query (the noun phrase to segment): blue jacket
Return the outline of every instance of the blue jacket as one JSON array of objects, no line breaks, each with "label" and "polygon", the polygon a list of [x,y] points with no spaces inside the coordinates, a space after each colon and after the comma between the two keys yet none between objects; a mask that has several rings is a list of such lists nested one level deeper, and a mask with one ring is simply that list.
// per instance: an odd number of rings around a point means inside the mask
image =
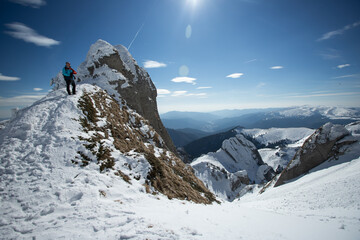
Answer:
[{"label": "blue jacket", "polygon": [[77,74],[76,73],[72,68],[68,68],[64,67],[62,71],[62,73],[65,77],[69,77],[73,75],[73,74]]}]

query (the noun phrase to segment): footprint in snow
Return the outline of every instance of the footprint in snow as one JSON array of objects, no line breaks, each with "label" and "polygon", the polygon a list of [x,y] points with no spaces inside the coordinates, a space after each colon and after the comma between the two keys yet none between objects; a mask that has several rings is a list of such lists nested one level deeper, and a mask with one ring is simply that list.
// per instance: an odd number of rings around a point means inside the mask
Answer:
[{"label": "footprint in snow", "polygon": [[53,208],[55,207],[47,207],[49,208],[44,208],[40,213],[41,216],[43,216],[53,213],[55,209]]},{"label": "footprint in snow", "polygon": [[83,196],[83,194],[84,193],[80,192],[74,195],[74,196],[70,198],[69,202],[72,203],[72,202],[80,200]]}]

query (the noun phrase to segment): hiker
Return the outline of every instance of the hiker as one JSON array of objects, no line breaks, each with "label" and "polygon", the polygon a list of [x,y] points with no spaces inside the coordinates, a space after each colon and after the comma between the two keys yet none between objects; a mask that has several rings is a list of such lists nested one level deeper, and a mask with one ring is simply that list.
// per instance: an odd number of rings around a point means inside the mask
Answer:
[{"label": "hiker", "polygon": [[73,75],[78,73],[73,69],[71,67],[69,62],[66,62],[66,64],[62,71],[65,81],[66,81],[67,89],[68,94],[71,95],[70,88],[70,83],[72,86],[72,94],[76,94],[76,89],[75,80],[74,82],[75,76]]}]

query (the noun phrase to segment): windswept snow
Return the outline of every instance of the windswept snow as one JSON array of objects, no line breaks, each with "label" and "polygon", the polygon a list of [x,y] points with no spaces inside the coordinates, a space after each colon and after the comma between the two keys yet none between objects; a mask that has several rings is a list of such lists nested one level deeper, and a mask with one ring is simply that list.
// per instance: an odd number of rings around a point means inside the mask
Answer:
[{"label": "windswept snow", "polygon": [[[317,236],[316,239],[358,239],[360,235],[360,173],[360,157],[348,162],[345,156],[337,161],[327,162],[314,169],[308,174],[294,181],[275,188],[269,189],[260,195],[256,194],[246,196],[240,200],[242,206],[251,208],[262,209],[266,211],[275,212],[279,214],[296,216],[304,219],[315,220],[322,222],[328,226],[332,226],[333,230],[338,229],[349,232],[343,237],[334,233],[323,233]],[[314,237],[318,233],[314,233]],[[318,230],[315,227],[314,231]]]}]

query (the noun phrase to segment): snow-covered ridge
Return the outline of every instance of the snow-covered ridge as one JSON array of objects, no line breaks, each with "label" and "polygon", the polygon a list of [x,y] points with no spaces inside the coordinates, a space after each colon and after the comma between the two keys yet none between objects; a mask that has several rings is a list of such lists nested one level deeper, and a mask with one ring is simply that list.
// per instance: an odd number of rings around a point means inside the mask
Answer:
[{"label": "snow-covered ridge", "polygon": [[[139,67],[137,63],[125,47],[121,45],[114,46],[107,42],[99,38],[95,43],[91,45],[84,62],[79,65],[76,76],[79,81],[97,85],[100,86],[118,97],[120,97],[115,86],[117,85],[112,82],[117,81],[122,81],[121,87],[124,88],[131,86],[131,82],[137,82],[140,76],[143,78],[147,79],[149,85],[152,89],[154,87],[147,73],[143,68]],[[54,91],[65,86],[64,80],[60,71],[56,77],[52,79],[50,85],[54,85]],[[114,60],[111,60],[113,65],[112,66],[102,63],[102,59],[113,56]],[[117,63],[115,62],[117,57]]]},{"label": "snow-covered ridge", "polygon": [[238,132],[242,133],[251,141],[255,142],[263,161],[274,169],[279,174],[287,165],[293,157],[298,149],[300,148],[305,141],[315,130],[307,128],[271,128],[269,129],[237,129]]},{"label": "snow-covered ridge", "polygon": [[[128,81],[131,81],[130,76],[132,78],[136,77],[136,71],[131,71],[131,69],[128,65],[121,61],[121,57],[117,49],[106,41],[100,39],[93,44],[92,44],[88,52],[85,60],[77,69],[79,81],[84,82],[92,83],[97,85],[113,94],[119,98],[121,97],[116,89],[117,85],[111,83],[114,81],[122,81],[121,86],[122,88],[130,86]],[[113,56],[115,61],[117,60],[116,68],[110,66],[106,64],[101,64],[100,61],[106,57],[111,57],[109,56]],[[125,73],[121,71],[123,67],[126,72],[126,78],[124,75]],[[122,53],[126,55],[126,59],[129,53]],[[132,61],[126,61],[129,63]]]},{"label": "snow-covered ridge", "polygon": [[211,152],[200,157],[194,160],[191,165],[195,170],[196,176],[201,179],[210,190],[216,195],[224,199],[231,201],[250,183],[261,183],[270,180],[273,175],[273,171],[271,167],[263,163],[262,159],[253,143],[247,140],[241,133],[223,142],[221,149],[214,153]]},{"label": "snow-covered ridge", "polygon": [[294,157],[280,175],[276,182],[275,187],[283,184],[287,181],[295,178],[307,173],[309,171],[321,164],[327,161],[337,161],[341,155],[348,155],[354,157],[359,157],[360,153],[360,145],[358,136],[352,135],[346,127],[342,125],[335,125],[331,123],[327,123],[316,131],[305,141],[303,145],[296,153]]},{"label": "snow-covered ridge", "polygon": [[238,129],[237,131],[242,133],[247,136],[249,136],[265,146],[276,143],[282,141],[287,140],[290,142],[295,142],[300,140],[301,139],[306,138],[311,135],[314,131],[313,129],[305,128],[271,128],[269,129]]},{"label": "snow-covered ridge", "polygon": [[[83,120],[88,119],[79,105],[84,94],[102,91],[99,87],[85,84],[78,86],[78,91],[77,95],[67,96],[64,90],[58,90],[50,93],[44,98],[35,103],[31,106],[20,111],[17,114],[6,126],[0,133],[0,143],[2,147],[2,163],[6,162],[10,164],[1,165],[0,173],[12,173],[9,175],[2,175],[6,180],[10,180],[15,176],[11,176],[19,170],[19,164],[29,162],[39,166],[45,162],[54,165],[65,167],[75,163],[84,164],[85,160],[81,158],[80,152],[87,155],[89,159],[88,163],[90,169],[96,169],[96,165],[101,161],[95,161],[96,156],[91,154],[91,151],[86,148],[87,139],[90,139],[97,135],[105,135],[95,131],[94,125],[101,127],[106,125],[106,120],[101,113],[101,109],[93,109],[100,115],[96,117],[96,123],[91,123],[93,126],[90,131],[84,131]],[[119,157],[116,163],[120,167],[120,163],[124,160],[130,161],[131,157],[127,158],[113,146],[114,137],[111,137],[111,132],[108,140],[104,137],[98,136],[99,141],[94,143],[92,151],[96,153],[100,146],[111,149],[112,157]],[[142,131],[144,137],[148,137],[149,144],[154,141],[150,137],[155,135],[152,128],[146,127],[147,121],[139,119],[140,129],[148,129],[148,132]],[[150,165],[143,160],[144,165],[140,171],[144,182],[146,177],[146,172],[150,169]],[[142,119],[135,112],[127,111],[133,118]],[[104,101],[110,104],[112,100],[108,95],[104,95]],[[129,123],[124,123],[127,128],[135,129],[130,120]],[[23,144],[24,148],[20,149],[15,146]],[[11,157],[4,157],[4,154],[9,155],[11,152]],[[46,170],[42,166],[41,170]],[[162,140],[159,138],[160,145]]]},{"label": "snow-covered ridge", "polygon": [[335,141],[349,135],[350,134],[349,132],[344,126],[340,125],[334,125],[330,123],[328,123],[323,126],[323,127],[319,129],[307,139],[302,148],[300,152],[296,154],[294,158],[291,162],[288,167],[290,169],[300,164],[301,162],[300,158],[301,154],[300,153],[302,152],[307,153],[305,152],[313,150],[319,145],[325,144],[328,142]]},{"label": "snow-covered ridge", "polygon": [[86,68],[93,67],[94,67],[94,63],[100,61],[98,60],[106,56],[109,56],[116,53],[116,49],[110,44],[107,42],[103,40],[99,39],[98,41],[91,45],[91,46],[87,54],[86,59],[84,63]]},{"label": "snow-covered ridge", "polygon": [[360,108],[356,108],[334,107],[326,107],[320,106],[318,107],[302,106],[300,107],[290,108],[283,110],[279,112],[280,116],[289,117],[307,117],[312,116],[316,114],[319,114],[330,119],[352,119],[356,120],[360,119]]},{"label": "snow-covered ridge", "polygon": [[[0,131],[0,189],[1,211],[0,234],[9,238],[29,238],[33,232],[42,233],[45,220],[55,215],[59,218],[58,226],[54,226],[50,232],[66,224],[67,219],[79,218],[67,213],[81,214],[87,207],[101,211],[112,212],[105,204],[108,204],[114,208],[123,201],[135,201],[147,192],[160,196],[164,195],[170,198],[177,198],[200,203],[209,203],[215,200],[213,196],[194,175],[191,169],[166,148],[162,139],[147,121],[125,105],[121,106],[100,87],[81,83],[77,88],[77,95],[68,96],[64,89],[54,91],[28,108],[18,111],[16,116]],[[100,200],[108,196],[116,197],[110,202]],[[96,212],[87,216],[97,216]],[[127,195],[135,197],[129,199]]]},{"label": "snow-covered ridge", "polygon": [[[130,87],[131,83],[136,83],[141,78],[146,79],[149,85],[153,88],[153,85],[146,71],[138,65],[134,58],[133,58],[125,46],[119,45],[114,46],[107,42],[100,39],[91,46],[87,54],[86,60],[78,67],[78,76],[81,81],[94,81],[94,76],[101,77],[97,79],[96,78],[95,82],[104,81],[106,82],[120,80],[126,81],[121,85],[121,89],[122,88]],[[114,59],[110,60],[110,62],[103,63],[103,59],[107,57],[113,57]],[[95,73],[91,72],[95,69],[100,67],[104,69]],[[108,76],[108,72],[113,72],[119,75]],[[117,61],[116,65],[113,64]],[[111,66],[108,64],[111,62]]]},{"label": "snow-covered ridge", "polygon": [[[139,67],[137,63],[125,47],[121,45],[113,46],[109,43],[103,40],[99,39],[96,43],[92,44],[88,52],[85,60],[78,68],[76,78],[77,83],[85,83],[95,85],[106,91],[111,96],[117,100],[119,104],[128,106],[150,122],[151,125],[163,139],[168,149],[176,153],[175,147],[171,139],[161,121],[158,113],[156,100],[157,92],[155,87],[148,73],[143,68]],[[61,71],[56,77],[51,80],[51,85],[55,85],[54,90],[65,87],[65,83]]]}]

